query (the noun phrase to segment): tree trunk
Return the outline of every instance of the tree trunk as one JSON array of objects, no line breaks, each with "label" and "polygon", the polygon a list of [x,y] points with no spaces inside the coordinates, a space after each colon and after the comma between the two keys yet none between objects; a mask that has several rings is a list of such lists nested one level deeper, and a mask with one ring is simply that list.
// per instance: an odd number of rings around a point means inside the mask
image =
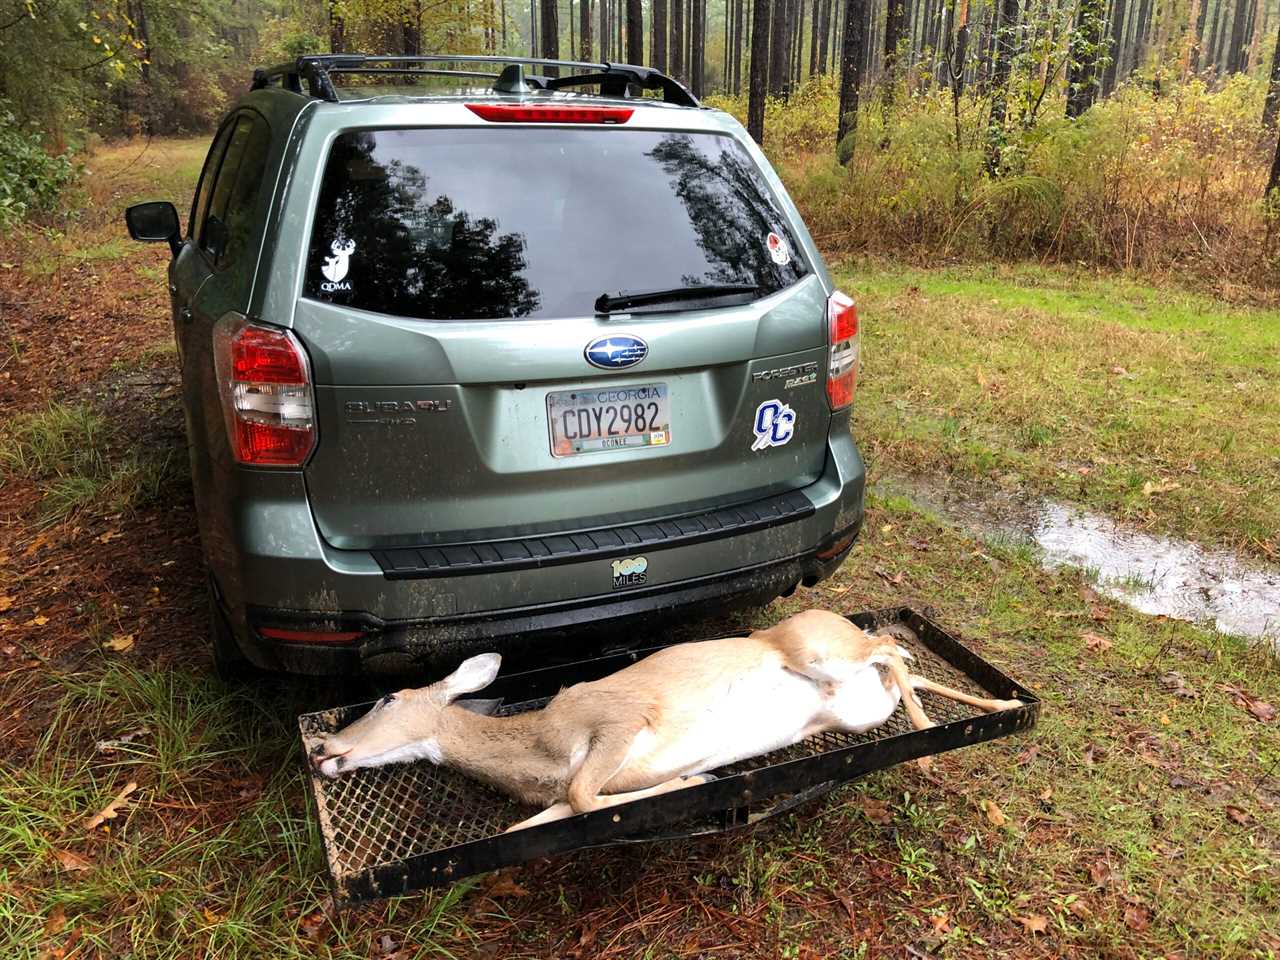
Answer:
[{"label": "tree trunk", "polygon": [[1280,113],[1280,26],[1277,30],[1277,38],[1268,88],[1265,101],[1263,115],[1263,125],[1269,129],[1274,129],[1277,124],[1277,117]]},{"label": "tree trunk", "polygon": [[644,65],[644,37],[642,0],[625,0],[625,7],[627,51],[626,55],[628,64]]},{"label": "tree trunk", "polygon": [[585,61],[591,61],[593,56],[593,47],[591,5],[591,0],[579,0],[579,26],[580,58]]},{"label": "tree trunk", "polygon": [[989,175],[996,176],[1001,172],[1000,163],[1004,141],[1008,86],[1012,61],[1016,53],[1019,10],[1018,0],[1001,0],[1001,25],[997,41],[996,58],[992,74],[992,101],[988,132],[988,150],[987,167]]},{"label": "tree trunk", "polygon": [[1119,61],[1122,55],[1122,41],[1127,10],[1126,4],[1128,0],[1113,0],[1108,35],[1109,35],[1108,48],[1110,60],[1104,72],[1102,88],[1102,96],[1109,96],[1115,88]]},{"label": "tree trunk", "polygon": [[1274,190],[1280,186],[1280,142],[1278,142],[1275,155],[1269,176],[1266,191],[1264,198],[1270,198]]},{"label": "tree trunk", "polygon": [[1266,5],[1266,0],[1257,0],[1256,4],[1252,7],[1248,29],[1249,44],[1248,53],[1243,69],[1251,70],[1259,64],[1259,55],[1262,35],[1265,29]]},{"label": "tree trunk", "polygon": [[667,33],[668,29],[667,14],[667,0],[653,0],[652,11],[653,42],[652,47],[652,66],[656,69],[663,72],[667,72]]},{"label": "tree trunk", "polygon": [[771,15],[770,4],[778,0],[754,0],[753,15],[751,27],[751,42],[749,72],[748,132],[758,144],[764,145],[764,126],[765,102],[768,91],[769,65],[769,44]]},{"label": "tree trunk", "polygon": [[741,95],[741,69],[744,27],[744,19],[746,11],[746,0],[733,0],[735,13],[732,40],[731,55],[730,90],[735,97]]},{"label": "tree trunk", "polygon": [[[540,39],[541,57],[549,59],[559,59],[559,44],[558,5],[557,0],[540,0],[541,7],[540,14]],[[558,68],[549,67],[544,69],[548,76],[558,76]]]},{"label": "tree trunk", "polygon": [[329,0],[328,10],[330,53],[344,53],[345,33],[345,19],[338,11],[338,5],[337,0]]},{"label": "tree trunk", "polygon": [[837,153],[839,161],[846,164],[852,156],[853,146],[851,136],[856,130],[862,72],[863,37],[867,19],[868,0],[846,0],[845,25],[841,52],[840,98],[837,137]]},{"label": "tree trunk", "polygon": [[1105,0],[1081,0],[1076,19],[1068,45],[1069,55],[1066,115],[1069,119],[1079,117],[1095,102],[1098,82],[1097,73],[1097,60],[1101,49],[1105,12]]},{"label": "tree trunk", "polygon": [[688,71],[691,90],[695,97],[703,96],[705,65],[705,0],[688,0],[689,22],[689,44]]},{"label": "tree trunk", "polygon": [[779,96],[783,94],[787,81],[787,56],[788,52],[787,21],[787,0],[768,0],[772,13],[770,29],[769,76],[768,89],[771,96]]},{"label": "tree trunk", "polygon": [[820,0],[820,4],[815,16],[815,28],[817,32],[817,72],[824,75],[827,71],[828,56],[829,50],[831,0]]},{"label": "tree trunk", "polygon": [[684,0],[670,0],[670,74],[679,79],[685,79],[685,72],[683,55],[684,51]]},{"label": "tree trunk", "polygon": [[1226,72],[1232,74],[1240,71],[1242,55],[1244,51],[1245,27],[1247,23],[1250,0],[1237,0],[1234,8],[1229,43],[1226,60]]}]

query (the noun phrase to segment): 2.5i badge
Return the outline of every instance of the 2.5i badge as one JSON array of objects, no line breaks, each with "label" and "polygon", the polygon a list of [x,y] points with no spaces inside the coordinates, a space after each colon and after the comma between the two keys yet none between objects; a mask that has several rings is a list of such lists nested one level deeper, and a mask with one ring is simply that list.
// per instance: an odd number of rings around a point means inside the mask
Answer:
[{"label": "2.5i badge", "polygon": [[625,558],[612,561],[612,589],[616,590],[645,584],[647,580],[647,557],[641,557]]}]

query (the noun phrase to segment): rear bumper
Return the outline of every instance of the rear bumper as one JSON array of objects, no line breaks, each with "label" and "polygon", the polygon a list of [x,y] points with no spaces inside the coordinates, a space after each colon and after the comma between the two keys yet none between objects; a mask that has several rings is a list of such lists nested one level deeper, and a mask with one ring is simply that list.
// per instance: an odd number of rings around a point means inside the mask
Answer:
[{"label": "rear bumper", "polygon": [[[705,511],[692,520],[630,525],[640,542],[622,529],[618,545],[609,546],[599,532],[557,538],[577,541],[575,553],[536,563],[487,556],[487,547],[474,552],[481,562],[433,568],[431,555],[419,555],[419,569],[396,568],[396,559],[366,551],[336,550],[321,540],[310,515],[300,476],[257,472],[254,494],[233,499],[224,536],[205,534],[208,559],[230,624],[245,655],[260,667],[304,674],[411,673],[451,663],[480,650],[499,650],[512,666],[535,667],[596,649],[629,645],[622,629],[676,618],[687,619],[733,605],[768,601],[800,583],[815,583],[837,569],[862,524],[865,472],[862,460],[844,421],[835,421],[829,438],[827,465],[818,481],[800,490],[737,507],[739,526]],[[295,628],[325,620],[325,630],[363,630],[362,639],[342,645],[292,643],[260,636],[259,627]],[[616,559],[642,557],[648,562],[643,581],[618,585],[614,578]],[[526,538],[515,542],[525,552],[549,540]]]}]

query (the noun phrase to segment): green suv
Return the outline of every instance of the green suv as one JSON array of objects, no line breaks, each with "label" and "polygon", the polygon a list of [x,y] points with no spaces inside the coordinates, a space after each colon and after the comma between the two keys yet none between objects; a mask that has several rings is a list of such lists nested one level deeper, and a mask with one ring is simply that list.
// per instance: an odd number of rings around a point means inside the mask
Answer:
[{"label": "green suv", "polygon": [[864,466],[848,424],[858,367],[857,311],[834,284],[782,183],[736,119],[700,104],[675,81],[645,67],[508,58],[320,56],[262,71],[218,129],[199,181],[185,235],[170,202],[141,203],[125,212],[132,237],[171,245],[169,277],[197,511],[210,582],[216,656],[222,664],[321,674],[416,672],[493,648],[528,666],[560,658],[573,645],[626,646],[622,624],[766,600],[829,576],[851,547],[863,519]]}]

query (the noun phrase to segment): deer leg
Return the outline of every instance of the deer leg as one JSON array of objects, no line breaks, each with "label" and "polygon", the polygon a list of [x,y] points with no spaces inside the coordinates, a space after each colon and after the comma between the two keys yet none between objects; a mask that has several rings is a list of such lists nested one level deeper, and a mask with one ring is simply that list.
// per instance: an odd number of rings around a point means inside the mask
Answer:
[{"label": "deer leg", "polygon": [[[595,796],[592,809],[602,809],[662,794],[671,791],[701,784],[714,779],[710,774],[677,777],[648,788],[624,793],[600,795]],[[517,823],[504,832],[510,832],[567,818],[586,810],[575,810],[573,806],[566,802],[560,802],[523,821]]]},{"label": "deer leg", "polygon": [[904,707],[913,726],[919,730],[927,729],[936,725],[925,713],[922,706],[916,698],[912,681],[916,675],[909,675],[900,657],[895,654],[888,657],[886,663],[895,682],[899,689]]},{"label": "deer leg", "polygon": [[922,690],[940,695],[964,704],[976,707],[986,712],[995,712],[1024,706],[1021,700],[1004,700],[981,698],[944,686],[920,675],[910,674],[907,679],[911,689]]}]

